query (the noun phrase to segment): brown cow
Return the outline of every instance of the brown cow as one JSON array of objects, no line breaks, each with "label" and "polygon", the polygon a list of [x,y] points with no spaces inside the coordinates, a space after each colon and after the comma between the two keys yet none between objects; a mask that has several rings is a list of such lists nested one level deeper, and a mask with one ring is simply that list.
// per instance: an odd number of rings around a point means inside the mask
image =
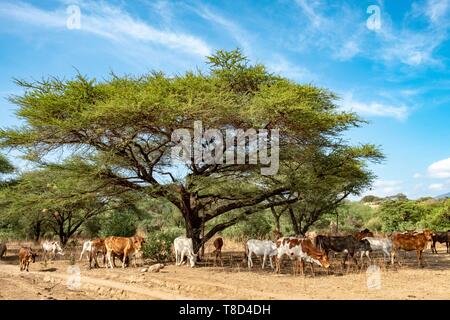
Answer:
[{"label": "brown cow", "polygon": [[425,230],[421,233],[417,233],[413,234],[410,233],[406,234],[394,234],[392,237],[392,245],[391,264],[394,264],[394,259],[398,249],[402,249],[406,251],[411,251],[415,250],[417,255],[418,265],[421,266],[423,259],[422,254],[427,245],[428,241],[431,241],[433,233],[429,230]]},{"label": "brown cow", "polygon": [[358,241],[361,240],[366,237],[374,237],[374,235],[370,230],[366,228],[367,229],[365,229],[361,231],[356,233],[355,236],[355,237]]},{"label": "brown cow", "polygon": [[105,239],[104,242],[106,248],[109,265],[110,268],[114,268],[111,258],[113,254],[118,255],[118,256],[123,255],[122,268],[125,268],[125,264],[127,259],[134,255],[134,265],[136,268],[136,256],[141,250],[142,246],[145,242],[144,238],[139,236],[135,236],[127,238],[125,237],[120,237],[110,236]]},{"label": "brown cow", "polygon": [[106,251],[105,242],[103,239],[97,238],[98,239],[91,240],[91,249],[89,253],[89,269],[91,269],[91,264],[93,259],[94,261],[94,267],[98,268],[99,266],[97,259],[99,253],[102,253],[103,257],[103,265],[106,265]]},{"label": "brown cow", "polygon": [[223,262],[221,254],[221,252],[223,245],[223,238],[219,237],[214,240],[213,244],[215,248],[215,249],[213,252],[214,255],[215,253],[214,267],[216,264],[218,258],[220,261],[223,268]]},{"label": "brown cow", "polygon": [[27,272],[30,270],[28,270],[30,262],[35,262],[35,259],[37,255],[30,247],[21,247],[19,251],[19,257],[20,271],[26,270]]}]

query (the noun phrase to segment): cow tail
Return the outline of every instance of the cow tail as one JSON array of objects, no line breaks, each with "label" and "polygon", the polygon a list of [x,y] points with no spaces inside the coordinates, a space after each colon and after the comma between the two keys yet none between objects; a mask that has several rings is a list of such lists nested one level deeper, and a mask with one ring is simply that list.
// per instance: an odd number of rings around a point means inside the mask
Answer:
[{"label": "cow tail", "polygon": [[246,242],[244,244],[244,261],[248,260],[248,246]]}]

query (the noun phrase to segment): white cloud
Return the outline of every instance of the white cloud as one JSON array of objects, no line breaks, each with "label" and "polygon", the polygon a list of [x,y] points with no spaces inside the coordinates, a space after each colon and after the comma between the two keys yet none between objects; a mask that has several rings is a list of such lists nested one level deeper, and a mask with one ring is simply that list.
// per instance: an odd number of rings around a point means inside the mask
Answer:
[{"label": "white cloud", "polygon": [[[211,50],[207,44],[198,37],[182,32],[163,30],[157,29],[143,21],[132,17],[121,8],[102,3],[88,2],[80,2],[81,16],[81,28],[79,31],[88,33],[114,41],[125,44],[129,44],[133,42],[141,43],[156,44],[172,49],[178,49],[184,52],[195,55],[204,56],[210,54]],[[48,11],[20,2],[5,2],[0,4],[0,17],[15,20],[19,22],[37,27],[61,29],[65,29],[68,16],[63,8],[53,11]]]},{"label": "white cloud", "polygon": [[428,167],[427,171],[430,177],[437,178],[450,178],[450,158],[448,158],[436,162],[432,164]]},{"label": "white cloud", "polygon": [[417,179],[422,177],[422,174],[418,173],[415,173],[413,176],[413,178]]},{"label": "white cloud", "polygon": [[428,188],[433,191],[440,191],[444,190],[444,184],[440,183],[436,183],[429,185]]},{"label": "white cloud", "polygon": [[354,100],[352,93],[348,93],[344,95],[341,105],[341,109],[353,111],[359,114],[364,115],[370,116],[389,117],[397,119],[402,121],[406,119],[409,115],[409,111],[407,107],[403,105],[398,106],[385,104],[378,102],[370,102],[366,103]]}]

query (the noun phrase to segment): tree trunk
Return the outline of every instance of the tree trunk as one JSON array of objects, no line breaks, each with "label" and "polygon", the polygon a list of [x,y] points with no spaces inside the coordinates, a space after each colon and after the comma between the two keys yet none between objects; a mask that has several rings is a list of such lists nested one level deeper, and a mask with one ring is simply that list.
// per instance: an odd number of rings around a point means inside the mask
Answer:
[{"label": "tree trunk", "polygon": [[186,232],[186,237],[192,239],[194,252],[197,253],[201,247],[202,242],[201,235],[201,230],[202,226],[201,219],[189,213],[187,214],[183,214],[185,220]]},{"label": "tree trunk", "polygon": [[33,229],[34,239],[35,242],[38,243],[40,239],[41,233],[41,226],[42,222],[41,221],[37,221],[34,225]]},{"label": "tree trunk", "polygon": [[279,214],[278,215],[274,207],[272,205],[271,210],[271,211],[275,221],[275,233],[279,234],[280,236],[281,232],[280,221],[281,213]]},{"label": "tree trunk", "polygon": [[297,219],[296,218],[293,210],[291,206],[288,207],[290,217],[294,231],[295,234],[297,235],[301,233],[300,230]]}]

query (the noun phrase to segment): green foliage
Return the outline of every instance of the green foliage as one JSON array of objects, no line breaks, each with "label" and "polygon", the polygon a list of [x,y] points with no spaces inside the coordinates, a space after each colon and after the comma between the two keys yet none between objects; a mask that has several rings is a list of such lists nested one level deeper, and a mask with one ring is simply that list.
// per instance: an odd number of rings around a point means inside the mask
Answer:
[{"label": "green foliage", "polygon": [[410,200],[404,201],[396,201],[388,201],[382,204],[380,208],[380,215],[383,225],[383,231],[389,232],[396,231],[402,231],[427,228],[438,231],[450,230],[450,200],[442,201],[428,201],[422,202]]},{"label": "green foliage", "polygon": [[135,235],[136,232],[137,218],[135,213],[128,211],[112,211],[105,214],[99,218],[101,222],[101,228],[99,232],[100,237],[114,236],[118,236],[129,237]]},{"label": "green foliage", "polygon": [[166,262],[172,260],[171,247],[175,238],[181,235],[184,231],[180,229],[176,228],[165,229],[167,230],[156,231],[151,233],[147,235],[146,241],[143,247],[143,254],[145,258],[149,258],[158,262]]},{"label": "green foliage", "polygon": [[351,233],[367,228],[371,230],[380,230],[380,226],[376,216],[376,211],[370,207],[359,202],[353,202],[347,201],[340,205],[335,212],[326,214],[315,226],[317,229],[326,230],[330,230],[330,225],[335,225],[337,220],[337,213],[338,215],[338,220],[339,224],[338,226],[339,232]]},{"label": "green foliage", "polygon": [[230,237],[238,239],[247,238],[264,238],[271,237],[274,229],[273,222],[271,215],[267,212],[263,212],[255,214],[249,216],[244,220],[233,226],[225,230],[222,234],[227,237]]}]

